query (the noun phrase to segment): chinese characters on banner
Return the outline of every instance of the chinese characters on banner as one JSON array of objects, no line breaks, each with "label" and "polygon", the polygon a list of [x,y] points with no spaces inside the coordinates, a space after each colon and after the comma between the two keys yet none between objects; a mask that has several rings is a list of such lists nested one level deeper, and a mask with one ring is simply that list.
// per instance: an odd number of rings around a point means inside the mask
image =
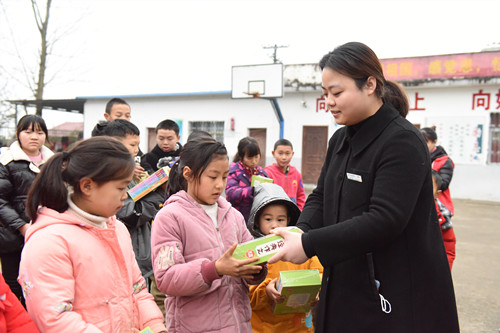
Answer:
[{"label": "chinese characters on banner", "polygon": [[[471,103],[472,107],[471,110],[500,111],[500,88],[495,92],[486,92],[481,89],[471,94]],[[427,106],[425,104],[425,95],[422,96],[419,92],[415,92],[413,96],[409,96],[409,111],[425,111]],[[325,99],[323,95],[316,99],[316,112],[328,112]]]},{"label": "chinese characters on banner", "polygon": [[386,79],[397,81],[407,81],[437,79],[445,79],[468,78],[500,76],[500,51],[498,52],[471,53],[409,58],[386,59],[382,59],[381,62],[384,73]]}]

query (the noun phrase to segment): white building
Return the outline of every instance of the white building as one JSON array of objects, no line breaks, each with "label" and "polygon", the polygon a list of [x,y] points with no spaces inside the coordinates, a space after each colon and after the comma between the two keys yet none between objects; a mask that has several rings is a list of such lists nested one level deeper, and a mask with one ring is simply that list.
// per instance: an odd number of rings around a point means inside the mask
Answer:
[{"label": "white building", "polygon": [[[386,78],[400,82],[405,87],[410,103],[410,111],[407,118],[418,127],[436,126],[439,144],[445,148],[457,166],[450,188],[452,197],[477,200],[500,201],[500,51],[424,57],[389,59],[382,60]],[[226,145],[231,158],[234,154],[239,140],[248,135],[255,137],[261,144],[266,165],[273,161],[271,153],[275,141],[280,138],[280,124],[271,100],[260,98],[232,99],[231,91],[146,95],[79,97],[78,102],[84,100],[84,137],[88,138],[97,121],[104,119],[103,115],[106,102],[113,97],[122,97],[132,106],[132,121],[141,131],[141,150],[147,152],[155,145],[154,128],[163,119],[172,119],[180,123],[182,144],[193,129],[207,130]],[[291,162],[303,173],[304,183],[316,183],[326,151],[328,139],[338,127],[330,113],[326,111],[321,89],[321,73],[316,64],[286,65],[283,74],[284,96],[277,99],[283,120],[283,134],[293,143],[295,154]]]}]

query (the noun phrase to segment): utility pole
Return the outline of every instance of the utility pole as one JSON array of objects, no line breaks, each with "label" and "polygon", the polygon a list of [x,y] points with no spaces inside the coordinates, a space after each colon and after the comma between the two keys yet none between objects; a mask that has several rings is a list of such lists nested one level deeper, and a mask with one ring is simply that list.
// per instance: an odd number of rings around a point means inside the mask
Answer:
[{"label": "utility pole", "polygon": [[[279,138],[282,139],[284,138],[284,119],[280,108],[278,103],[277,98],[271,98],[269,99],[277,117],[278,121],[280,125],[280,133]],[[267,49],[272,49],[274,50],[273,55],[271,58],[273,59],[273,63],[281,63],[281,62],[277,57],[277,50],[280,48],[286,48],[289,46],[283,45],[279,46],[276,44],[269,46],[265,46],[262,48]]]},{"label": "utility pole", "polygon": [[267,49],[274,49],[273,56],[270,58],[272,58],[274,63],[277,63],[281,61],[277,58],[277,50],[280,48],[286,48],[289,46],[283,45],[279,46],[276,44],[269,46],[265,46],[262,48]]}]

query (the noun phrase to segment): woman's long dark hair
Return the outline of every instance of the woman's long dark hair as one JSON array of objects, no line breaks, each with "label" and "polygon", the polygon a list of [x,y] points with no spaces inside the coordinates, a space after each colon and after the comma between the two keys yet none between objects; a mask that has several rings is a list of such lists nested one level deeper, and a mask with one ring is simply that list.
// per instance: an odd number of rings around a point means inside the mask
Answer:
[{"label": "woman's long dark hair", "polygon": [[370,76],[375,77],[377,85],[375,92],[381,98],[391,103],[399,112],[404,118],[408,114],[409,108],[408,99],[402,87],[396,82],[386,80],[384,76],[381,63],[373,50],[363,43],[355,42],[349,42],[338,47],[324,56],[319,63],[320,69],[329,68],[341,74],[349,77],[353,79],[360,90]]},{"label": "woman's long dark hair", "polygon": [[26,209],[28,215],[34,223],[38,215],[38,206],[44,206],[55,210],[61,213],[68,209],[67,199],[68,191],[68,185],[72,187],[75,193],[81,193],[79,184],[81,179],[87,177],[99,184],[114,180],[123,179],[131,175],[135,167],[135,163],[130,153],[122,143],[112,137],[100,136],[81,141],[69,152],[56,153],[42,166],[40,172],[31,186],[28,193]]}]

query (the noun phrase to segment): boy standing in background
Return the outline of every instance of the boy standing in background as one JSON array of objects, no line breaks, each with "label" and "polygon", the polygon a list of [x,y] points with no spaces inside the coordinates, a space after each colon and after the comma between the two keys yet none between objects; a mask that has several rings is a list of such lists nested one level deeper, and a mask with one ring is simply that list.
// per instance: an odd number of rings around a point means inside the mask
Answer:
[{"label": "boy standing in background", "polygon": [[302,181],[302,177],[299,171],[289,163],[294,155],[292,143],[286,139],[279,139],[275,144],[272,153],[273,156],[277,161],[265,167],[265,170],[269,177],[272,178],[274,183],[279,185],[284,189],[286,193],[293,202],[296,203],[300,210],[302,210],[304,206],[306,197],[305,196],[305,192]]},{"label": "boy standing in background", "polygon": [[131,109],[128,103],[124,100],[120,98],[113,98],[107,102],[104,115],[105,121],[99,121],[94,128],[91,133],[92,137],[97,136],[103,135],[103,134],[108,123],[113,121],[117,119],[122,119],[130,121],[131,117]]},{"label": "boy standing in background", "polygon": [[180,137],[180,130],[178,125],[175,121],[168,119],[159,122],[156,128],[156,146],[149,152],[143,155],[141,161],[141,165],[147,172],[151,174],[158,170],[162,166],[167,165],[178,157],[183,146],[179,143]]},{"label": "boy standing in background", "polygon": [[[153,273],[151,253],[151,224],[156,214],[162,206],[165,199],[163,188],[159,188],[151,192],[136,202],[128,195],[123,203],[123,207],[116,213],[116,217],[126,225],[131,237],[133,249],[141,272],[147,282]],[[129,151],[134,158],[137,154],[140,141],[140,133],[138,128],[130,122],[122,119],[118,119],[109,123],[104,130],[104,135],[113,137],[122,143]],[[141,166],[137,165],[134,177],[127,187],[127,191],[139,182],[143,172]]]}]

